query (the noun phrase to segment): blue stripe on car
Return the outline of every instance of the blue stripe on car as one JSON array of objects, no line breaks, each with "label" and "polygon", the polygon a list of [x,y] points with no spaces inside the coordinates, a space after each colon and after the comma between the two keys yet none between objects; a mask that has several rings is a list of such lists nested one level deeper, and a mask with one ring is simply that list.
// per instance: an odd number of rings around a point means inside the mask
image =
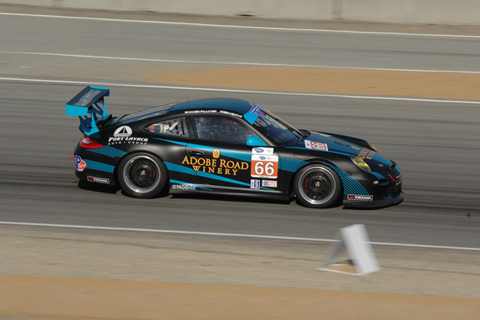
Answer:
[{"label": "blue stripe on car", "polygon": [[308,164],[309,164],[309,162],[298,160],[284,158],[280,158],[280,169],[285,171],[294,172],[295,172],[300,168]]},{"label": "blue stripe on car", "polygon": [[324,164],[332,168],[339,176],[342,182],[345,196],[346,195],[352,194],[357,195],[369,195],[368,191],[362,186],[360,182],[344,171],[332,165],[326,163]]},{"label": "blue stripe on car", "polygon": [[378,179],[383,180],[381,179],[386,179],[384,176],[374,171],[370,172]]},{"label": "blue stripe on car", "polygon": [[96,149],[87,149],[87,151],[88,151],[104,155],[110,157],[114,158],[115,157],[122,157],[128,153],[110,146],[104,146],[104,147]]},{"label": "blue stripe on car", "polygon": [[83,159],[84,160],[86,164],[86,168],[92,170],[102,171],[110,173],[113,173],[115,168],[113,165],[110,165],[91,160]]},{"label": "blue stripe on car", "polygon": [[[250,184],[235,180],[227,178],[212,174],[201,171],[195,171],[191,168],[186,167],[172,163],[168,162],[164,162],[168,170],[192,175],[196,175],[207,178],[226,182],[250,187]],[[269,188],[261,187],[261,189],[270,190],[274,190]]]}]

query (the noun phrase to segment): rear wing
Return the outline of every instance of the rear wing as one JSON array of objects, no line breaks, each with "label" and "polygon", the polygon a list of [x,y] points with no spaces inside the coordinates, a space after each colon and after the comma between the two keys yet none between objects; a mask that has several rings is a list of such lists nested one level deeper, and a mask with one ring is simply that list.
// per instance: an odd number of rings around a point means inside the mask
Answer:
[{"label": "rear wing", "polygon": [[99,131],[96,122],[102,118],[108,116],[105,104],[104,97],[110,95],[110,89],[106,88],[87,86],[66,104],[66,114],[69,116],[78,116],[80,120],[80,131],[88,136]]}]

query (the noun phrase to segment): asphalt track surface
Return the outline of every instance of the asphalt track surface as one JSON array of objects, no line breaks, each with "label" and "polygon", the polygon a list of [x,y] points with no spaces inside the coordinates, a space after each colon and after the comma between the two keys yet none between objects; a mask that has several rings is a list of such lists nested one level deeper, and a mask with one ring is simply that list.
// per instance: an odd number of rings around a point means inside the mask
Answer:
[{"label": "asphalt track surface", "polygon": [[[297,127],[327,131],[362,137],[373,143],[380,152],[395,160],[403,171],[405,201],[398,206],[375,210],[351,210],[340,207],[324,210],[312,210],[292,203],[279,203],[241,198],[168,197],[145,200],[132,199],[117,191],[79,188],[74,172],[73,148],[81,137],[77,119],[65,115],[64,103],[83,88],[83,84],[9,80],[5,78],[90,82],[94,84],[111,83],[150,85],[137,79],[123,77],[122,70],[116,69],[95,73],[85,67],[85,60],[62,57],[44,57],[11,52],[76,54],[151,59],[190,60],[228,63],[233,62],[293,64],[353,68],[394,68],[467,71],[479,71],[480,39],[370,34],[344,34],[304,31],[259,30],[173,25],[74,20],[19,16],[0,16],[0,49],[12,53],[0,53],[0,147],[0,221],[209,232],[332,239],[340,228],[356,223],[366,224],[371,241],[380,242],[478,248],[480,243],[480,190],[478,164],[480,145],[480,104],[446,103],[435,101],[411,101],[249,93],[111,86],[112,92],[106,103],[110,112],[119,115],[178,100],[223,96],[253,101],[274,112]],[[41,67],[51,63],[52,58],[54,63],[50,73]],[[167,68],[182,67],[180,62]]]}]

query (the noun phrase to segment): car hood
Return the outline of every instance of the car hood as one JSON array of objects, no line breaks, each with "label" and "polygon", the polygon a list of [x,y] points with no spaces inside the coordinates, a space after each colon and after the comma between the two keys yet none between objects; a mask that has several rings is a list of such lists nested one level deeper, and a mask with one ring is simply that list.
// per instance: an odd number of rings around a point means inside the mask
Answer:
[{"label": "car hood", "polygon": [[367,141],[357,138],[332,133],[320,132],[311,132],[311,134],[304,140],[291,147],[312,151],[336,153],[351,156],[357,156],[361,158],[371,165],[375,165],[381,167],[390,167],[394,166],[394,163],[371,148]]}]

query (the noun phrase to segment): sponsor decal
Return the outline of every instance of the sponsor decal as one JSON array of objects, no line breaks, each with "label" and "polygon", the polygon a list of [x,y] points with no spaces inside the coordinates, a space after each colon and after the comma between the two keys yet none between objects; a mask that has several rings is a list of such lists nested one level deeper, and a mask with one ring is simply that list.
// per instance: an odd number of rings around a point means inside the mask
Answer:
[{"label": "sponsor decal", "polygon": [[251,182],[250,188],[255,189],[260,189],[260,180],[258,180],[252,179]]},{"label": "sponsor decal", "polygon": [[271,124],[270,123],[266,118],[263,112],[264,110],[264,108],[254,103],[250,103],[252,102],[248,103],[253,107],[249,110],[249,113],[260,116],[260,118],[264,120],[267,124]]},{"label": "sponsor decal", "polygon": [[113,145],[126,143],[129,144],[139,144],[143,145],[148,143],[149,139],[150,138],[136,137],[110,137],[108,141],[108,145]]},{"label": "sponsor decal", "polygon": [[251,176],[254,177],[263,178],[276,179],[278,176],[278,156],[262,156],[254,154],[251,159]]},{"label": "sponsor decal", "polygon": [[218,159],[202,158],[204,157],[199,158],[192,156],[185,156],[181,164],[184,165],[191,165],[195,172],[199,171],[209,173],[221,175],[231,175],[236,176],[239,170],[249,170],[249,162],[228,160],[219,158]]},{"label": "sponsor decal", "polygon": [[80,171],[80,172],[85,170],[86,166],[87,166],[85,160],[84,162],[80,156],[75,156],[75,158],[76,170]]},{"label": "sponsor decal", "polygon": [[94,97],[102,91],[99,90],[92,89],[85,94],[85,95],[80,98],[78,102],[73,105],[77,106],[81,106],[84,107],[88,105],[92,102]]},{"label": "sponsor decal", "polygon": [[277,186],[277,181],[263,180],[262,181],[262,186],[265,187],[271,187],[276,188]]},{"label": "sponsor decal", "polygon": [[218,112],[221,113],[237,117],[242,118],[242,115],[235,113],[227,111],[225,111],[222,110]]},{"label": "sponsor decal", "polygon": [[256,147],[258,148],[252,148],[252,154],[272,155],[273,155],[274,149],[275,148],[260,148]]},{"label": "sponsor decal", "polygon": [[219,159],[220,154],[221,154],[219,149],[214,149],[213,152],[213,158],[217,159],[218,157]]},{"label": "sponsor decal", "polygon": [[328,151],[328,147],[327,144],[324,143],[307,140],[305,140],[305,147],[309,149],[316,150]]},{"label": "sponsor decal", "polygon": [[90,182],[92,182],[104,184],[110,184],[110,180],[107,178],[99,177],[87,176],[87,180]]},{"label": "sponsor decal", "polygon": [[108,145],[123,144],[123,143],[134,144],[147,144],[148,142],[148,138],[138,137],[132,137],[132,129],[128,126],[124,126],[117,128],[114,133],[114,136],[109,138],[108,141]]},{"label": "sponsor decal", "polygon": [[132,132],[132,129],[128,126],[124,126],[117,128],[114,133],[114,137],[127,137],[131,136]]},{"label": "sponsor decal", "polygon": [[369,160],[371,160],[374,156],[376,153],[376,152],[371,150],[367,148],[362,148],[357,156],[363,160],[366,158]]},{"label": "sponsor decal", "polygon": [[175,185],[172,185],[172,189],[189,190],[196,190],[196,186],[194,185],[177,184],[173,184]]},{"label": "sponsor decal", "polygon": [[371,195],[357,195],[349,194],[348,196],[348,200],[366,201],[373,201],[373,196]]},{"label": "sponsor decal", "polygon": [[216,110],[193,110],[189,111],[185,111],[185,113],[189,114],[202,113],[215,113],[218,111]]}]

